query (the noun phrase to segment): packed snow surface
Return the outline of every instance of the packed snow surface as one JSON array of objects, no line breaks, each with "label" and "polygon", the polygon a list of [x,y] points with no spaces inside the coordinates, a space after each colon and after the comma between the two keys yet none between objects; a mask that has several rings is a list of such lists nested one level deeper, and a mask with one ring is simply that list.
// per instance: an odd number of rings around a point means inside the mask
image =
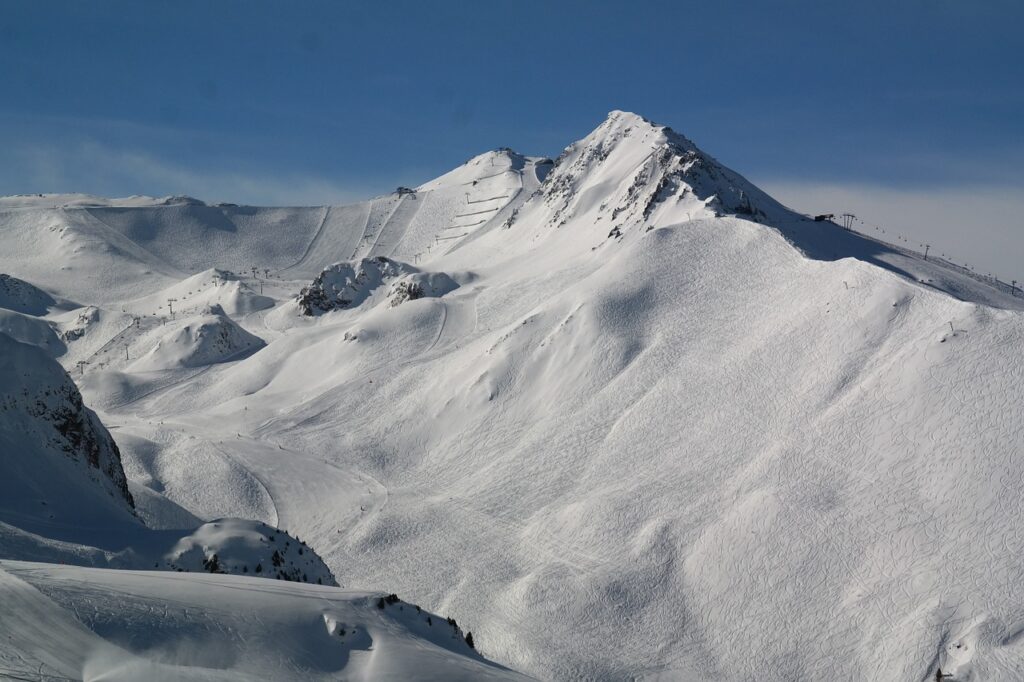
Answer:
[{"label": "packed snow surface", "polygon": [[[177,544],[193,569],[207,569],[215,545],[220,566],[251,567],[274,527],[301,538],[344,589],[385,590],[458,620],[487,658],[540,679],[794,680],[887,679],[1024,679],[1024,526],[1019,489],[1024,478],[1024,297],[948,264],[794,213],[676,133],[628,112],[616,112],[553,162],[497,149],[431,182],[346,207],[266,208],[211,205],[185,198],[109,200],[65,194],[0,199],[0,270],[64,303],[25,310],[63,334],[64,353],[18,344],[41,367],[56,354],[117,442],[142,529],[136,546],[151,565],[129,564],[125,548],[8,521],[0,534],[0,557],[52,564],[2,563],[0,579],[23,606],[3,612],[0,661],[39,661],[70,676],[119,665],[123,677],[184,662],[199,679],[245,677],[265,663],[269,677],[464,678],[510,675],[408,614],[332,588],[195,572],[123,573],[51,564],[152,568]],[[48,613],[59,626],[36,638],[35,634]]]},{"label": "packed snow surface", "polygon": [[5,635],[0,651],[0,674],[11,679],[68,679],[169,682],[183,680],[222,681],[255,680],[318,680],[399,681],[419,678],[460,681],[527,679],[484,660],[465,643],[461,632],[438,616],[398,601],[378,607],[384,595],[226,575],[188,575],[178,573],[112,570],[2,560],[0,564],[0,629]]},{"label": "packed snow surface", "polygon": [[243,329],[230,318],[218,304],[204,309],[199,315],[187,317],[182,315],[178,320],[154,329],[150,334],[151,339],[139,339],[137,345],[141,347],[150,346],[142,357],[128,366],[133,371],[149,371],[170,369],[178,367],[199,367],[235,359],[241,354],[254,352],[265,344],[262,340]]}]

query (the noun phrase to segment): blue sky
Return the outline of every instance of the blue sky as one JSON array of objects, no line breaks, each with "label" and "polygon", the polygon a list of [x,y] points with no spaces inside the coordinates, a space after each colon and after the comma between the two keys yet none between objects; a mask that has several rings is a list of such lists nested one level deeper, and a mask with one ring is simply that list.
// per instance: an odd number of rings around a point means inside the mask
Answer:
[{"label": "blue sky", "polygon": [[[775,2],[526,2],[509,3],[429,2],[8,2],[0,19],[0,192],[82,191],[107,195],[188,193],[202,198],[260,203],[322,203],[355,199],[428,180],[486,149],[507,145],[528,154],[552,155],[596,126],[610,109],[632,110],[678,129],[711,154],[803,210],[827,210],[839,199],[882,223],[895,212],[911,224],[916,213],[899,204],[901,195],[923,202],[979,201],[979,212],[997,202],[1002,224],[1024,206],[1019,198],[1024,170],[1024,4],[1015,0],[927,0]],[[996,260],[1003,269],[1022,259],[1020,242]],[[956,224],[941,226],[942,235],[958,236]]]}]

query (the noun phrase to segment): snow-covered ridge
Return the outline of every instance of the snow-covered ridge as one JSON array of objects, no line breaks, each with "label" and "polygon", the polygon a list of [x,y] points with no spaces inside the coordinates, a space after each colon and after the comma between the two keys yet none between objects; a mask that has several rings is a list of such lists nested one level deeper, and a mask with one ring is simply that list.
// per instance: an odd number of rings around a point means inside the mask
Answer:
[{"label": "snow-covered ridge", "polygon": [[46,193],[44,194],[26,194],[0,197],[0,208],[51,208],[62,207],[66,208],[103,207],[121,207],[130,208],[179,205],[206,205],[204,201],[183,195],[167,196],[158,198],[141,195],[137,195],[121,198],[109,198],[77,193]]},{"label": "snow-covered ridge", "polygon": [[543,158],[533,158],[524,156],[508,148],[500,148],[474,157],[461,166],[417,187],[417,191],[430,191],[448,187],[472,186],[490,178],[522,172],[530,162],[545,162]]},{"label": "snow-covered ridge", "polygon": [[4,308],[29,315],[45,315],[56,302],[50,295],[29,283],[8,275],[0,273],[0,308]]},{"label": "snow-covered ridge", "polygon": [[35,316],[20,313],[0,307],[0,334],[4,334],[20,342],[40,347],[52,356],[57,357],[63,354],[66,349],[64,341],[55,329],[53,323]]},{"label": "snow-covered ridge", "polygon": [[611,229],[619,234],[633,224],[650,224],[657,211],[674,211],[676,215],[687,215],[688,219],[726,214],[748,216],[762,221],[770,210],[777,214],[782,208],[742,178],[700,150],[689,140],[666,126],[659,126],[633,113],[613,111],[601,125],[585,138],[567,147],[555,162],[540,191],[540,196],[549,209],[551,224],[561,225],[577,214],[591,214],[593,200],[600,196],[600,203],[594,219],[609,219]]}]

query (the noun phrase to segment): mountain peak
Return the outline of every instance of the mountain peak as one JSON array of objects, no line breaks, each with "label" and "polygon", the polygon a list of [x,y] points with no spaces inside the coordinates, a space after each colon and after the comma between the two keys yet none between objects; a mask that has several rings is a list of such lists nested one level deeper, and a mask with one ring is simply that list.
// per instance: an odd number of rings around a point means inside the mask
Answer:
[{"label": "mountain peak", "polygon": [[698,153],[707,159],[714,161],[699,149],[690,139],[666,125],[657,123],[637,113],[620,110],[611,110],[605,120],[586,139],[597,137],[611,137],[617,141],[627,139],[654,149],[670,146],[677,154]]},{"label": "mountain peak", "polygon": [[[684,222],[691,219],[727,214],[744,215],[760,221],[780,206],[750,183],[703,152],[685,136],[632,112],[613,110],[602,123],[588,135],[565,149],[545,182],[542,194],[551,211],[549,221],[556,225],[564,224],[569,218],[591,213],[591,224],[610,218],[610,234],[619,235],[634,225],[648,223],[657,215],[661,222]],[[603,200],[597,207],[586,198],[601,195]]]},{"label": "mountain peak", "polygon": [[656,126],[652,121],[634,112],[616,109],[610,111],[606,117],[606,121],[614,121],[623,122],[635,125],[638,124],[644,124]]}]

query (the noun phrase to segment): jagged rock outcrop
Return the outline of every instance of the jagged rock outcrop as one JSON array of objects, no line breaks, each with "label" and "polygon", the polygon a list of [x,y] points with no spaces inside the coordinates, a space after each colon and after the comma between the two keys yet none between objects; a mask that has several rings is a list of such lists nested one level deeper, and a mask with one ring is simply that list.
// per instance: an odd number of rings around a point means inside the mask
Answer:
[{"label": "jagged rock outcrop", "polygon": [[55,520],[61,523],[73,521],[87,525],[91,520],[133,517],[134,501],[129,491],[118,446],[95,413],[84,405],[78,389],[65,370],[40,348],[19,342],[4,334],[0,334],[0,518],[7,511],[22,518]]},{"label": "jagged rock outcrop", "polygon": [[550,224],[560,226],[570,218],[591,212],[593,197],[601,197],[594,217],[611,221],[613,231],[620,231],[629,225],[648,222],[659,208],[669,206],[683,209],[682,214],[694,218],[733,214],[761,221],[780,206],[756,187],[703,152],[687,138],[668,127],[655,124],[635,114],[613,110],[605,121],[587,137],[567,147],[557,160],[534,199],[547,206]]},{"label": "jagged rock outcrop", "polygon": [[[378,256],[379,257],[337,263],[327,267],[307,286],[302,289],[297,299],[298,306],[303,315],[316,316],[332,311],[358,307],[371,298],[385,295],[391,306],[396,306],[406,301],[427,297],[439,297],[457,288],[458,284],[447,273],[435,272],[423,272],[409,264]],[[384,294],[384,286],[390,286]]]}]

